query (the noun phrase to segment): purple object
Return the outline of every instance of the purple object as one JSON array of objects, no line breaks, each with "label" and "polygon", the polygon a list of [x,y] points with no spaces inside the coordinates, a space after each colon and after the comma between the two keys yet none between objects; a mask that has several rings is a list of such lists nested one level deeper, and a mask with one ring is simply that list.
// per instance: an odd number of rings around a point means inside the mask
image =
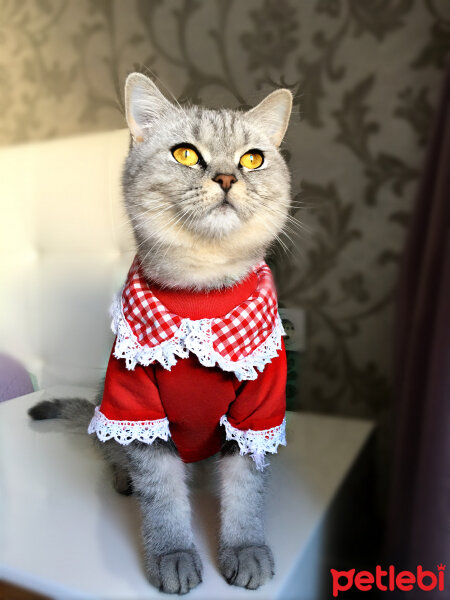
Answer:
[{"label": "purple object", "polygon": [[[450,437],[450,100],[450,69],[447,75],[416,203],[401,271],[398,308],[397,391],[395,402],[395,444],[388,540],[390,554],[402,568],[420,564],[431,566],[450,562],[450,521],[449,517],[450,467],[449,441]],[[427,598],[441,597],[435,589]]]},{"label": "purple object", "polygon": [[34,391],[32,383],[29,375],[25,368],[16,360],[9,356],[4,354],[0,354],[0,402],[21,396],[30,393]]}]

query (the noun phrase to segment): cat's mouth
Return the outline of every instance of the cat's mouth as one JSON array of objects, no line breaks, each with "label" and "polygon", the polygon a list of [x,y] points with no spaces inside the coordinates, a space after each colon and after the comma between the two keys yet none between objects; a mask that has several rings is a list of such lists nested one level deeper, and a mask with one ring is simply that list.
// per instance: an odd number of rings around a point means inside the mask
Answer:
[{"label": "cat's mouth", "polygon": [[226,213],[231,210],[235,212],[237,212],[237,210],[235,206],[226,195],[222,200],[217,203],[211,210],[211,212],[213,211],[217,211],[220,213]]}]

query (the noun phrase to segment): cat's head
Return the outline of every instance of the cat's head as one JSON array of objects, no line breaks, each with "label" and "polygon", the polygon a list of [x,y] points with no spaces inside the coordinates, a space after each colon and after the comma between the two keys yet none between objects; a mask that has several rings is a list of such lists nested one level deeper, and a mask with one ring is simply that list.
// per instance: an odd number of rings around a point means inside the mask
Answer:
[{"label": "cat's head", "polygon": [[287,89],[274,91],[250,111],[212,110],[196,106],[181,106],[166,99],[153,82],[142,74],[134,73],[127,78],[125,89],[126,115],[132,138],[123,176],[123,185],[126,208],[132,224],[142,264],[148,277],[168,286],[211,288],[230,284],[242,278],[263,255],[285,224],[290,202],[290,180],[288,170],[279,148],[288,124],[293,98]]}]

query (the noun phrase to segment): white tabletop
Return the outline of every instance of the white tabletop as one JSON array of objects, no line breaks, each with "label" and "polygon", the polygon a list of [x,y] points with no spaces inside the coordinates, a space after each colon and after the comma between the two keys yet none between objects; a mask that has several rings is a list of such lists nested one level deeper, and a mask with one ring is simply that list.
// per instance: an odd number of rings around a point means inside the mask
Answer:
[{"label": "white tabletop", "polygon": [[[26,413],[29,407],[42,398],[75,396],[80,389],[65,387],[42,391],[0,404],[0,577],[57,598],[77,599],[85,598],[134,600],[146,598],[167,598],[148,583],[143,574],[139,535],[139,519],[135,498],[121,496],[113,490],[110,475],[97,455],[87,435],[66,431],[60,421],[31,422]],[[197,483],[192,496],[194,529],[204,564],[203,583],[189,594],[190,598],[226,599],[243,598],[263,599],[302,598],[301,587],[294,574],[305,555],[305,550],[315,531],[320,525],[337,491],[373,428],[372,422],[307,414],[288,413],[288,445],[271,459],[272,472],[267,509],[267,539],[273,550],[276,563],[276,577],[256,592],[230,586],[222,578],[216,566],[217,499],[208,484]],[[93,390],[83,390],[83,397],[93,397]]]}]

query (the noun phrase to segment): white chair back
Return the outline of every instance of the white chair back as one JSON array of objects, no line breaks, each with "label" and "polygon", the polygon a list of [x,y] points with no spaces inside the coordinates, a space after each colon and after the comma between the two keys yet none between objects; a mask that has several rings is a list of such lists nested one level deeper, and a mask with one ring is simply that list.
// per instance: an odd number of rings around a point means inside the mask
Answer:
[{"label": "white chair back", "polygon": [[59,384],[96,385],[104,371],[113,341],[108,310],[111,299],[122,283],[132,259],[134,242],[122,207],[120,181],[123,162],[128,149],[128,131],[122,130],[26,145],[0,148],[0,350],[18,358],[35,377],[39,387]]}]

